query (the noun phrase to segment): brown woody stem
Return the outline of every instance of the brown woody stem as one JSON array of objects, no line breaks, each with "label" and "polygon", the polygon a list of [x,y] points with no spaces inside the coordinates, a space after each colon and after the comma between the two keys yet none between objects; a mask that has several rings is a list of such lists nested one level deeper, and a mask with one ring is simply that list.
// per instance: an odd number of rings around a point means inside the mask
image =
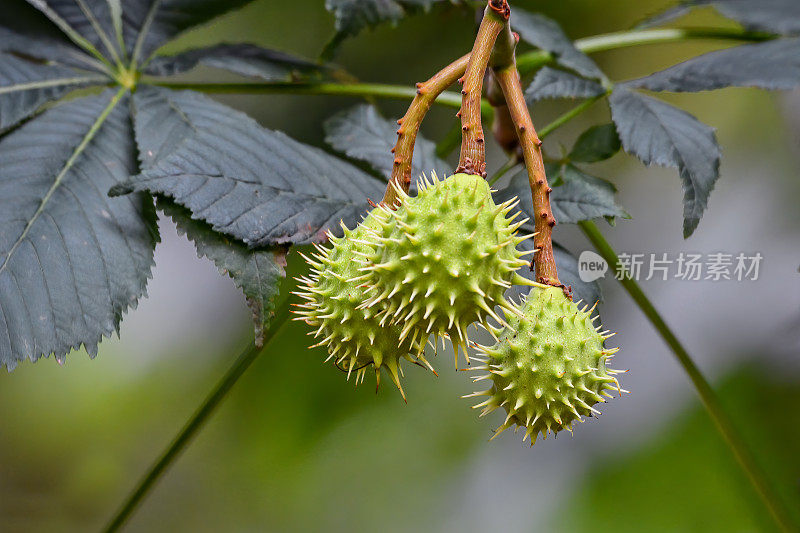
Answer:
[{"label": "brown woody stem", "polygon": [[428,111],[439,94],[457,81],[465,73],[469,60],[469,55],[465,55],[450,64],[426,81],[416,84],[416,94],[406,113],[398,122],[399,127],[397,131],[398,137],[397,142],[392,151],[394,155],[394,162],[390,181],[383,199],[383,203],[388,206],[394,206],[397,200],[397,196],[393,184],[397,184],[405,191],[409,191],[412,175],[412,161],[415,142],[422,121]]},{"label": "brown woody stem", "polygon": [[485,148],[485,141],[481,121],[481,107],[483,80],[496,39],[501,30],[506,27],[510,11],[506,0],[489,0],[472,50],[466,71],[462,79],[462,106],[459,112],[462,125],[462,142],[459,161],[456,172],[462,172],[486,177]]},{"label": "brown woody stem", "polygon": [[[534,211],[531,215],[534,219],[535,230],[534,245],[538,250],[533,261],[537,281],[544,284],[563,287],[558,277],[552,246],[552,230],[556,223],[550,204],[550,194],[552,190],[547,181],[541,147],[542,143],[535,130],[524,97],[512,49],[511,57],[499,58],[492,62],[495,66],[494,75],[503,92],[511,116],[516,127],[529,179],[532,195]],[[510,30],[506,28],[507,33],[501,40],[516,39],[511,35]]]}]

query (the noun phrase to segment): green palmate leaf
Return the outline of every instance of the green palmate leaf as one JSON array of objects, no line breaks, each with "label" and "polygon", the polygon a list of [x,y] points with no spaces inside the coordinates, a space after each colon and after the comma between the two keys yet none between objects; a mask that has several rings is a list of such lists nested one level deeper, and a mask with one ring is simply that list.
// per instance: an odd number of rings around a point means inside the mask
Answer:
[{"label": "green palmate leaf", "polygon": [[[391,151],[397,140],[396,130],[398,124],[382,117],[374,106],[361,104],[339,113],[327,120],[324,126],[326,134],[325,140],[336,150],[352,158],[365,161],[388,178],[391,176],[394,158]],[[436,156],[436,144],[418,135],[415,144],[412,171],[415,176],[428,175],[433,171],[442,176],[449,174],[451,165]]]},{"label": "green palmate leaf", "polygon": [[545,66],[538,71],[534,79],[525,92],[526,101],[530,103],[549,98],[589,98],[605,94],[606,90],[599,82],[580,77],[570,73]]},{"label": "green palmate leaf", "polygon": [[667,23],[682,16],[696,6],[711,5],[723,15],[740,22],[746,29],[787,35],[800,33],[800,3],[795,0],[689,0],[645,20],[640,26],[648,27]]},{"label": "green palmate leaf", "polygon": [[106,81],[106,78],[99,75],[80,73],[66,67],[31,62],[7,53],[0,53],[0,130],[5,129],[32,115],[45,103],[59,98],[71,90],[91,84]]},{"label": "green palmate leaf", "polygon": [[713,129],[699,121],[689,114],[662,101],[639,94],[621,86],[617,86],[612,93],[610,100],[612,116],[625,151],[634,155],[647,165],[655,164],[679,169],[684,195],[684,219],[683,230],[685,238],[690,236],[696,228],[707,206],[709,196],[719,175],[720,150]]},{"label": "green palmate leaf", "polygon": [[[194,92],[177,92],[150,87],[140,89],[135,96],[137,139],[147,139],[149,135],[163,135],[157,131],[173,128],[185,133],[184,138],[169,151],[159,150],[155,144],[144,142],[139,148],[145,157],[157,157],[154,165],[111,192],[118,195],[142,190],[167,196],[191,210],[193,218],[206,221],[216,230],[255,246],[307,242],[324,240],[327,229],[337,231],[340,218],[352,226],[368,208],[367,198],[382,198],[383,185],[359,169],[318,149],[300,143],[283,134],[263,128],[249,117]],[[158,116],[161,110],[172,109],[168,116]],[[181,121],[185,122],[184,126],[173,125]],[[152,104],[156,112],[147,109]]]},{"label": "green palmate leaf", "polygon": [[210,47],[190,50],[173,56],[155,57],[144,70],[148,75],[169,76],[188,71],[200,65],[226,70],[242,75],[270,81],[292,81],[320,74],[326,70],[323,66],[277,51],[250,44],[223,44]]},{"label": "green palmate leaf", "polygon": [[586,55],[577,49],[561,28],[558,23],[542,15],[529,13],[518,8],[513,8],[511,18],[511,27],[519,34],[521,39],[537,47],[552,53],[558,63],[586,77],[601,79],[605,76],[597,65]]},{"label": "green palmate leaf", "polygon": [[211,260],[223,274],[227,274],[242,291],[252,312],[255,326],[255,342],[260,348],[263,344],[264,334],[271,319],[280,287],[280,282],[285,276],[285,249],[279,248],[251,249],[243,243],[228,238],[216,232],[206,223],[192,219],[189,211],[164,198],[159,198],[156,205],[175,222],[179,232],[186,235],[195,245],[199,257],[205,257]]},{"label": "green palmate leaf", "polygon": [[240,8],[253,1],[251,0],[124,0],[123,5],[123,25],[124,41],[129,52],[136,60],[146,60],[158,48],[184,31],[209,21],[229,11]]},{"label": "green palmate leaf", "polygon": [[621,143],[615,127],[613,123],[592,126],[580,135],[568,156],[573,161],[591,163],[605,160],[616,154],[621,149]]},{"label": "green palmate leaf", "polygon": [[656,91],[692,92],[717,89],[730,86],[747,87],[756,87],[774,90],[788,90],[800,86],[800,38],[791,38],[738,46],[701,55],[654,74],[625,83],[629,86],[645,88]]},{"label": "green palmate leaf", "polygon": [[[631,218],[614,200],[615,188],[612,184],[602,179],[587,175],[571,164],[561,165],[548,165],[548,175],[554,186],[550,197],[553,214],[558,223],[576,223],[580,221],[604,217],[614,217]],[[498,201],[505,201],[518,196],[520,202],[520,209],[530,217],[534,211],[527,172],[523,170],[512,177],[509,186],[497,192]]]},{"label": "green palmate leaf", "polygon": [[124,312],[142,296],[153,261],[153,251],[157,238],[153,203],[141,195],[110,200],[104,192],[136,170],[135,151],[124,93],[107,91],[102,94],[77,100],[55,107],[6,136],[0,143],[0,268],[0,364],[11,368],[24,359],[35,360],[53,353],[60,362],[67,352],[83,344],[93,356],[101,338],[115,331]]},{"label": "green palmate leaf", "polygon": [[[600,285],[597,281],[585,282],[579,276],[578,260],[565,248],[554,242],[552,247],[560,281],[565,285],[572,287],[574,302],[582,301],[591,306],[597,302],[602,303],[603,299]],[[520,296],[529,294],[530,287],[521,285],[514,285],[507,291],[506,296],[518,301]],[[536,281],[534,273],[529,268],[523,267],[517,271],[520,275],[532,281]],[[517,247],[521,250],[530,251],[534,249],[532,239],[528,239]],[[533,231],[532,227],[525,227],[529,231]]]}]

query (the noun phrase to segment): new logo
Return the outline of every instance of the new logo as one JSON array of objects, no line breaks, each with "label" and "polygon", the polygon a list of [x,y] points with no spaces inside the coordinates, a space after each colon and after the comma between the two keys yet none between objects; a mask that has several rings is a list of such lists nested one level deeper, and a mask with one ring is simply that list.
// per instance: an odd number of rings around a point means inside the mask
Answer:
[{"label": "new logo", "polygon": [[583,251],[580,255],[578,261],[578,272],[580,279],[584,282],[591,282],[603,277],[608,270],[608,264],[601,256],[594,252],[590,251]]}]

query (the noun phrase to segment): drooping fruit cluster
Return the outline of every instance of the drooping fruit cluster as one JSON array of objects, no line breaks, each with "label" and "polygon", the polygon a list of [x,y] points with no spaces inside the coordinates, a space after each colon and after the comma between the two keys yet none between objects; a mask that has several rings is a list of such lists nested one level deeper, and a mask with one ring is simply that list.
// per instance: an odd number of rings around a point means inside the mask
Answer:
[{"label": "drooping fruit cluster", "polygon": [[355,371],[357,382],[363,379],[367,366],[374,366],[378,378],[380,368],[384,368],[401,391],[399,361],[403,358],[429,366],[422,353],[429,334],[447,336],[466,353],[467,337],[466,328],[475,321],[483,323],[488,315],[502,322],[494,309],[497,305],[511,314],[520,312],[504,297],[504,291],[514,283],[530,283],[515,272],[527,263],[515,246],[528,237],[516,236],[516,230],[523,223],[506,216],[515,204],[513,200],[496,206],[487,182],[479,176],[456,174],[442,181],[435,178],[420,181],[417,196],[410,197],[398,189],[400,201],[395,210],[379,205],[353,230],[344,229],[344,236],[338,239],[329,234],[331,247],[317,247],[317,254],[307,260],[312,266],[311,276],[299,278],[303,288],[298,294],[307,301],[299,306],[298,318],[315,327],[314,335],[323,339],[314,346],[326,345],[331,360],[349,373]]},{"label": "drooping fruit cluster", "polygon": [[[448,338],[467,355],[467,326],[477,321],[494,335],[497,343],[490,347],[480,346],[482,366],[470,368],[490,372],[476,380],[492,380],[490,389],[469,395],[489,397],[475,407],[483,407],[482,416],[502,406],[508,415],[495,435],[512,426],[522,427],[532,443],[541,435],[572,429],[573,422],[598,411],[593,406],[611,396],[609,390],[623,391],[606,362],[617,350],[604,349],[606,334],[593,326],[592,310],[581,309],[558,287],[535,284],[515,273],[526,262],[516,247],[526,237],[516,235],[521,223],[508,216],[515,203],[495,204],[484,178],[458,173],[440,182],[436,177],[419,182],[417,197],[410,197],[398,189],[399,202],[395,209],[379,205],[353,230],[344,229],[343,238],[330,236],[329,248],[318,247],[313,259],[306,258],[313,268],[310,277],[299,278],[303,286],[299,317],[316,328],[312,333],[328,348],[329,358],[349,374],[356,371],[356,381],[363,380],[367,366],[373,366],[379,381],[382,367],[401,391],[399,366],[401,358],[431,367],[421,353],[430,334]],[[507,301],[503,293],[514,283],[534,286],[521,306]],[[495,307],[503,308],[505,320],[495,312]],[[489,326],[487,318],[493,318],[500,326]]]},{"label": "drooping fruit cluster", "polygon": [[484,370],[490,372],[474,380],[492,380],[491,388],[467,396],[489,396],[474,408],[483,408],[482,416],[502,406],[508,415],[493,437],[512,426],[525,429],[523,440],[530,437],[532,446],[540,433],[545,439],[551,430],[554,434],[563,429],[572,430],[572,424],[586,415],[600,414],[593,406],[611,396],[608,391],[624,392],[614,374],[619,372],[606,367],[606,362],[618,349],[605,350],[604,342],[610,335],[594,327],[591,314],[594,309],[580,308],[565,295],[561,288],[538,285],[533,287],[521,307],[521,316],[514,315],[508,316],[508,326],[490,330],[498,342],[490,347],[480,346],[482,365],[469,370]]},{"label": "drooping fruit cluster", "polygon": [[317,329],[311,333],[317,338],[323,337],[315,346],[326,346],[331,360],[340,368],[347,371],[348,379],[355,370],[357,384],[362,381],[369,366],[373,365],[379,385],[381,367],[386,371],[405,399],[400,380],[401,375],[400,360],[405,359],[415,363],[420,362],[432,369],[422,354],[424,343],[416,336],[401,336],[400,326],[384,327],[377,316],[379,309],[361,307],[365,297],[363,285],[356,279],[360,276],[357,254],[370,253],[371,230],[377,226],[383,212],[373,210],[357,228],[349,230],[342,224],[344,235],[340,239],[328,233],[331,245],[328,249],[316,245],[317,253],[311,258],[303,256],[312,267],[310,276],[298,278],[301,290],[295,293],[304,299],[304,303],[297,305],[297,320],[302,320]]},{"label": "drooping fruit cluster", "polygon": [[515,271],[527,263],[515,246],[530,236],[517,236],[516,231],[524,221],[512,222],[518,214],[506,217],[516,204],[514,200],[496,206],[486,179],[474,175],[456,174],[441,181],[433,174],[431,181],[424,178],[418,183],[418,195],[412,198],[398,188],[400,203],[395,210],[381,206],[385,216],[380,217],[371,246],[365,250],[362,270],[366,273],[362,278],[368,287],[365,309],[379,309],[382,323],[402,326],[400,339],[448,335],[455,350],[460,346],[467,357],[467,327],[474,322],[483,323],[488,315],[502,323],[494,309],[498,306],[513,314],[518,312],[503,294],[513,284],[530,284]]}]

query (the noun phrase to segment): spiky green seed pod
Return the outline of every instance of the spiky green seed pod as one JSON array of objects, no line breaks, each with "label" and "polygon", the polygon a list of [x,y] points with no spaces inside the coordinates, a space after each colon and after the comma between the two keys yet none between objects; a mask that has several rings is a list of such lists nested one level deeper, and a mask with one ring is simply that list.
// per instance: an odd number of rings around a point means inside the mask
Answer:
[{"label": "spiky green seed pod", "polygon": [[484,322],[488,315],[501,322],[494,310],[497,305],[512,314],[518,311],[504,298],[504,292],[513,284],[530,284],[515,271],[527,263],[516,245],[530,236],[516,236],[516,231],[524,221],[512,221],[519,213],[506,217],[516,204],[515,200],[498,205],[494,203],[488,183],[482,177],[465,174],[455,174],[440,182],[433,173],[432,180],[422,179],[418,184],[418,196],[410,197],[398,188],[402,203],[394,211],[383,206],[373,252],[365,255],[363,281],[370,287],[364,308],[378,308],[385,323],[394,323],[402,326],[401,339],[421,332],[450,337],[456,352],[460,346],[467,357],[467,327],[475,321]]},{"label": "spiky green seed pod", "polygon": [[402,339],[400,326],[382,326],[377,315],[379,308],[359,308],[365,298],[363,284],[353,279],[360,275],[356,254],[371,251],[367,236],[378,220],[372,211],[360,225],[350,231],[343,223],[344,236],[338,239],[329,233],[330,247],[316,246],[317,253],[311,258],[303,256],[312,268],[310,276],[298,278],[301,290],[295,293],[305,300],[295,311],[299,316],[294,320],[302,320],[315,328],[310,334],[322,339],[311,347],[326,346],[329,356],[326,361],[331,360],[341,369],[346,370],[348,378],[355,371],[356,384],[363,381],[367,368],[373,365],[379,385],[381,367],[386,371],[405,399],[405,395],[400,382],[401,375],[400,360],[405,359],[417,364],[422,363],[433,370],[422,355],[423,345],[413,336],[407,336]]},{"label": "spiky green seed pod", "polygon": [[551,430],[554,434],[563,429],[572,432],[572,424],[586,415],[600,414],[592,405],[611,397],[610,389],[620,394],[624,391],[614,376],[618,371],[607,368],[606,363],[618,349],[604,349],[604,340],[610,336],[594,326],[591,314],[594,309],[581,308],[566,296],[560,288],[538,285],[533,287],[521,307],[522,317],[510,316],[506,328],[489,329],[498,342],[490,347],[480,346],[482,366],[469,369],[489,371],[474,381],[490,380],[493,387],[467,396],[489,396],[473,408],[483,408],[481,417],[502,406],[508,415],[492,438],[511,426],[517,426],[525,430],[523,440],[530,437],[532,446],[540,433],[545,439]]}]

